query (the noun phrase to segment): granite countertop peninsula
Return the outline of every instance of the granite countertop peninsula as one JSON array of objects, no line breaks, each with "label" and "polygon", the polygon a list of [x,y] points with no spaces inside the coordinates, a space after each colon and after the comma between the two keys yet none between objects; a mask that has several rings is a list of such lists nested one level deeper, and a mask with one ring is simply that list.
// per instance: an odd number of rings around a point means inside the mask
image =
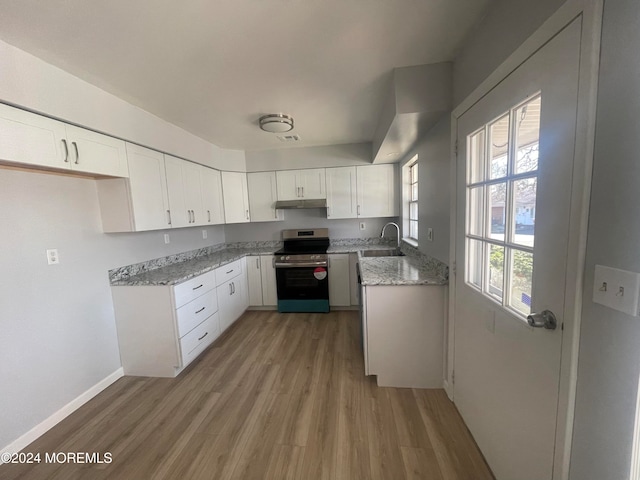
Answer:
[{"label": "granite countertop peninsula", "polygon": [[[110,282],[112,286],[148,286],[175,285],[246,256],[270,255],[282,247],[282,242],[243,242],[217,245],[117,268],[109,271]],[[390,242],[385,239],[371,238],[369,239],[333,239],[327,253],[357,253],[360,266],[363,285],[446,285],[448,281],[448,267],[443,263],[422,254],[416,249],[403,245],[402,250],[408,255],[401,257],[364,257],[358,252],[371,249],[394,248],[394,242]]]}]

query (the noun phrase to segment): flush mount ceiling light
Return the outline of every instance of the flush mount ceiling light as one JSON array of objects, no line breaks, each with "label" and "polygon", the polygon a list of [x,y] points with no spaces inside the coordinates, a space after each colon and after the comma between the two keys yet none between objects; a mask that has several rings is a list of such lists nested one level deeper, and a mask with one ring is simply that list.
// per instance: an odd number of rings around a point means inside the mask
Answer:
[{"label": "flush mount ceiling light", "polygon": [[294,127],[294,122],[292,117],[288,115],[282,114],[268,114],[259,118],[259,125],[262,130],[271,133],[283,133],[291,131]]}]

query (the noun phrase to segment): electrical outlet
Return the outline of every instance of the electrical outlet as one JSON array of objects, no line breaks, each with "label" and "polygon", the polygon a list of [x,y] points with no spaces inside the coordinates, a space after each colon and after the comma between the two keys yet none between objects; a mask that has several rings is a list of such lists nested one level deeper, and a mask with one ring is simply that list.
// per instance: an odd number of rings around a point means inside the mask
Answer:
[{"label": "electrical outlet", "polygon": [[427,237],[428,241],[433,241],[433,230],[432,228],[428,228],[427,231]]},{"label": "electrical outlet", "polygon": [[165,244],[169,244],[170,242],[170,238],[169,234],[164,234],[164,242]]},{"label": "electrical outlet", "polygon": [[47,249],[46,252],[48,265],[53,265],[58,264],[61,262],[60,261],[57,249]]},{"label": "electrical outlet", "polygon": [[203,229],[202,232],[202,238],[206,240],[208,235],[207,230]]},{"label": "electrical outlet", "polygon": [[360,222],[359,227],[360,230],[362,231],[366,229],[366,225],[365,222]]},{"label": "electrical outlet", "polygon": [[640,274],[598,265],[596,265],[594,278],[593,301],[595,302],[633,316],[640,316],[638,311],[640,292]]}]

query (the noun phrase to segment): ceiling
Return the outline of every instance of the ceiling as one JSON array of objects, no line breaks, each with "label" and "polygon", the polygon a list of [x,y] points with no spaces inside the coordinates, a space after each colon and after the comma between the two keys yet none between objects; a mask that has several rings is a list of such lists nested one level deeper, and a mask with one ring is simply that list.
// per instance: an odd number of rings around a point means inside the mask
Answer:
[{"label": "ceiling", "polygon": [[[0,0],[0,39],[33,54],[223,148],[255,150],[295,146],[311,146],[371,142],[391,81],[392,68],[452,60],[467,33],[479,20],[491,0],[185,0],[113,0],[102,2],[79,0]],[[281,112],[293,115],[300,142],[284,145],[275,135],[260,131],[256,123],[261,114]]]}]

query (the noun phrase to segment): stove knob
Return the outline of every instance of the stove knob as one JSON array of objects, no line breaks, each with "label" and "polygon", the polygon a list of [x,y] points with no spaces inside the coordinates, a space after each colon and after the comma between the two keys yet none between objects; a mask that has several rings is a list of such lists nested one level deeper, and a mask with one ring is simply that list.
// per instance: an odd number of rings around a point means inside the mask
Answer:
[{"label": "stove knob", "polygon": [[281,261],[285,260],[285,256],[281,256],[280,259]]},{"label": "stove knob", "polygon": [[290,256],[286,256],[285,259],[286,260],[290,260],[291,257]]}]

